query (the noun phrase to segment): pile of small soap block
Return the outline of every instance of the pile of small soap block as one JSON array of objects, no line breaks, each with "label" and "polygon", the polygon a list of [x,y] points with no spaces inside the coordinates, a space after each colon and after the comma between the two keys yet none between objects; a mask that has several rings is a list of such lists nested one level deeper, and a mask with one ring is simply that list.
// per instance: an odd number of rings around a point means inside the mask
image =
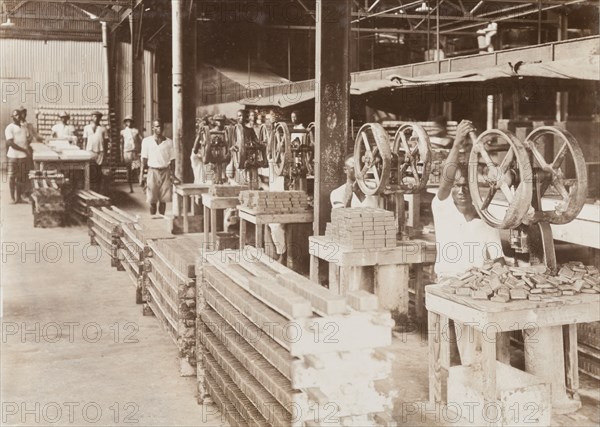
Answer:
[{"label": "pile of small soap block", "polygon": [[248,186],[233,185],[225,184],[216,184],[209,187],[209,194],[215,197],[238,197],[241,191],[247,190]]},{"label": "pile of small soap block", "polygon": [[332,210],[331,219],[331,223],[326,223],[326,231],[325,235],[334,241],[346,246],[358,249],[383,248],[396,247],[396,237],[397,229],[393,212],[381,209],[371,208],[338,208]]},{"label": "pile of small soap block", "polygon": [[282,213],[292,213],[300,211],[306,211],[308,208],[308,199],[307,194],[303,191],[270,191],[250,190],[240,192],[239,199],[242,206],[256,213],[269,213],[273,214]]},{"label": "pile of small soap block", "polygon": [[481,268],[474,267],[458,278],[450,281],[444,285],[444,291],[461,296],[468,296],[477,300],[489,300],[497,302],[506,303],[512,300],[521,300],[540,301],[565,296],[572,296],[579,293],[592,294],[600,294],[600,276],[598,268],[594,266],[585,266],[582,262],[573,261],[563,265],[555,276],[544,266],[540,265],[523,267],[511,267],[497,263],[488,262]]}]

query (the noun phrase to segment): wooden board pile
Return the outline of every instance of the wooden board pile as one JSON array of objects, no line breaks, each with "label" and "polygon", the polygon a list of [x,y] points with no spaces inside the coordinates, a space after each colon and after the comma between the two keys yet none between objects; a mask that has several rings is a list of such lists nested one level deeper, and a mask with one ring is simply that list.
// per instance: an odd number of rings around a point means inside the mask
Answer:
[{"label": "wooden board pile", "polygon": [[99,245],[105,253],[109,255],[111,260],[111,266],[116,267],[119,271],[124,269],[119,259],[120,239],[123,233],[122,225],[127,224],[133,224],[137,222],[137,218],[114,206],[97,208],[95,207],[90,207],[90,215],[88,218],[88,233],[90,237],[90,243],[94,245]]},{"label": "wooden board pile", "polygon": [[303,191],[260,191],[253,190],[240,192],[239,197],[241,205],[254,213],[260,214],[261,213],[275,214],[282,213],[291,213],[301,211],[306,211],[308,208],[308,201],[307,194]]},{"label": "wooden board pile", "polygon": [[331,223],[326,223],[326,231],[325,235],[334,241],[343,245],[358,249],[385,248],[395,247],[397,229],[393,212],[374,208],[340,208],[332,210],[331,219]]},{"label": "wooden board pile", "polygon": [[162,221],[150,220],[140,220],[136,223],[122,224],[122,233],[120,237],[119,256],[119,260],[123,268],[128,274],[136,288],[136,303],[141,304],[147,301],[147,295],[146,288],[147,276],[146,259],[150,251],[149,242],[164,239],[173,239],[175,236],[166,231],[165,227]]},{"label": "wooden board pile", "polygon": [[64,183],[64,175],[54,171],[29,171],[29,177],[32,191],[31,196],[32,200],[33,226],[43,228],[56,227],[60,227],[64,225],[66,205],[63,195],[62,187]]},{"label": "wooden board pile", "polygon": [[174,340],[178,348],[180,361],[180,373],[183,377],[196,375],[196,274],[202,274],[196,271],[196,258],[200,251],[204,242],[204,233],[189,234],[172,239],[152,240],[148,242],[150,250],[146,259],[147,275],[146,287],[148,295],[147,303]]},{"label": "wooden board pile", "polygon": [[495,263],[488,262],[481,268],[472,268],[458,278],[451,281],[445,285],[444,291],[461,296],[468,296],[474,299],[506,303],[512,300],[521,300],[540,301],[563,296],[572,296],[580,293],[593,294],[600,293],[600,275],[598,269],[594,266],[586,266],[579,262],[569,262],[560,268],[557,275],[553,275],[543,266],[519,267],[511,267]]},{"label": "wooden board pile", "polygon": [[241,191],[248,190],[248,186],[242,185],[230,185],[222,184],[224,185],[217,184],[210,186],[208,193],[209,194],[216,197],[238,197]]},{"label": "wooden board pile", "polygon": [[111,205],[111,201],[109,197],[103,195],[90,190],[79,190],[74,193],[70,203],[70,209],[82,218],[88,218],[91,212],[89,208],[93,207],[99,208],[108,207]]},{"label": "wooden board pile", "polygon": [[389,311],[378,311],[378,300],[374,295],[361,291],[345,296],[336,295],[267,257],[262,251],[249,247],[242,251],[223,251],[204,254],[203,278],[197,287],[198,372],[199,400],[204,403],[207,392],[232,425],[297,426],[320,425],[394,425],[391,415],[392,399],[385,382],[391,372],[391,354],[382,349],[391,344],[392,320]]}]

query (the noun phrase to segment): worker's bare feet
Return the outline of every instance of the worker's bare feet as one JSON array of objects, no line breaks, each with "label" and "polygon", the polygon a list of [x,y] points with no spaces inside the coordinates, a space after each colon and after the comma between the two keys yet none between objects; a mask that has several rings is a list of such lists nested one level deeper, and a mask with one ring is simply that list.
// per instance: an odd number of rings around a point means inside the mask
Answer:
[{"label": "worker's bare feet", "polygon": [[11,199],[10,204],[13,205],[17,204],[19,202],[13,199]]}]

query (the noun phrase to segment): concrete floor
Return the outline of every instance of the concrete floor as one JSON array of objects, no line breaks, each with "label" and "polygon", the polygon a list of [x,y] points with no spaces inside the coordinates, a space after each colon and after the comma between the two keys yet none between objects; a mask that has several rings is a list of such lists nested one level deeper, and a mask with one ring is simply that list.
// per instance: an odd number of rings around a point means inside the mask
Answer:
[{"label": "concrete floor", "polygon": [[[7,186],[3,183],[1,205],[3,255],[1,277],[3,304],[1,360],[1,392],[3,425],[131,425],[152,426],[222,425],[214,408],[198,406],[195,396],[195,378],[183,378],[178,375],[178,363],[176,347],[155,317],[142,317],[141,306],[135,304],[134,288],[127,275],[110,267],[109,258],[90,246],[86,226],[44,229],[33,228],[31,205],[8,205]],[[129,203],[121,203],[137,211],[144,206],[130,198]],[[139,186],[134,190],[140,195]]]},{"label": "concrete floor", "polygon": [[[195,378],[179,378],[176,349],[166,332],[162,330],[156,318],[142,316],[140,307],[134,303],[134,289],[127,275],[111,267],[108,258],[90,246],[86,226],[34,230],[30,204],[8,205],[6,197],[1,197],[2,239],[1,289],[3,299],[2,340],[0,349],[2,424],[11,425],[124,425],[128,424],[166,426],[205,425],[216,426],[225,424],[214,408],[198,406],[195,399]],[[391,350],[396,354],[392,382],[399,391],[394,409],[394,418],[402,425],[449,425],[444,410],[428,411],[425,405],[428,395],[427,338],[415,332],[395,336]],[[553,425],[594,426],[600,421],[600,412],[598,382],[582,377],[583,409],[574,415],[553,417]],[[122,208],[144,216],[148,215],[139,186],[131,196],[121,184],[112,194],[113,202]],[[7,185],[2,183],[2,196],[6,195]]]}]

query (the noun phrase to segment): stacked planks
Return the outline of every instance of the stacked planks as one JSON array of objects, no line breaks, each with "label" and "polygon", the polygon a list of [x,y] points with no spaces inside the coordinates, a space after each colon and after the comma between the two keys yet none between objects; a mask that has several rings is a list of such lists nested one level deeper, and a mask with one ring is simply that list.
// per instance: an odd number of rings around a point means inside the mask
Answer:
[{"label": "stacked planks", "polygon": [[88,233],[90,237],[90,243],[93,245],[98,245],[110,256],[111,262],[111,266],[120,270],[124,269],[119,259],[120,240],[123,233],[122,226],[126,224],[133,224],[137,222],[137,218],[114,206],[109,207],[90,207],[90,214],[88,218]]},{"label": "stacked planks", "polygon": [[71,211],[77,214],[80,218],[85,219],[89,218],[90,214],[90,208],[93,207],[99,208],[111,206],[111,201],[109,197],[103,195],[90,190],[79,190],[74,193],[70,203]]},{"label": "stacked planks", "polygon": [[196,275],[201,273],[196,270],[196,256],[200,251],[204,242],[204,233],[191,233],[171,239],[151,240],[147,243],[150,249],[146,259],[147,275],[146,285],[147,295],[147,303],[169,333],[178,347],[180,363],[180,373],[183,377],[196,375]]},{"label": "stacked planks", "polygon": [[249,247],[241,251],[223,251],[203,254],[203,278],[197,282],[197,329],[198,333],[197,366],[199,401],[204,402],[208,393],[232,425],[359,425],[391,425],[392,398],[384,389],[384,381],[391,372],[391,357],[383,348],[391,344],[393,322],[388,311],[379,311],[377,297],[364,291],[344,296],[336,295],[279,264],[259,250]]},{"label": "stacked planks", "polygon": [[175,237],[165,229],[164,224],[153,220],[140,220],[136,223],[128,223],[122,224],[122,232],[120,237],[119,256],[119,260],[123,269],[127,272],[132,282],[136,288],[136,303],[141,304],[147,301],[145,290],[145,285],[147,281],[147,274],[146,259],[150,251],[149,244],[150,240],[171,239]]},{"label": "stacked planks", "polygon": [[55,171],[29,171],[29,178],[32,191],[31,196],[32,202],[33,226],[43,228],[56,227],[60,227],[64,225],[66,209],[66,204],[63,195],[64,174],[60,174]]}]

